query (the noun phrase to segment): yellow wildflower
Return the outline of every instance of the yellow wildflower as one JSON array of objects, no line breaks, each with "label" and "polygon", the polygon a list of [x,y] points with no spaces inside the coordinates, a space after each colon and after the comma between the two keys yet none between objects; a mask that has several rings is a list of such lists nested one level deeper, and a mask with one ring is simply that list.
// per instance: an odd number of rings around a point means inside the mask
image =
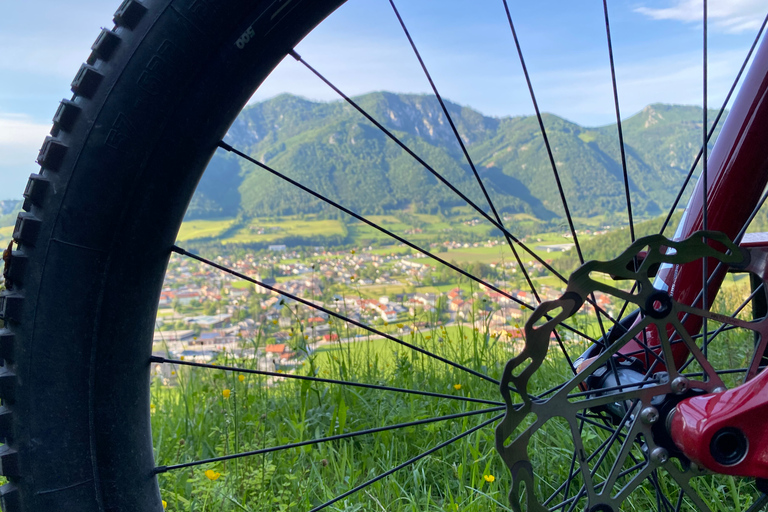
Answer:
[{"label": "yellow wildflower", "polygon": [[231,390],[229,389],[224,389],[222,392],[223,397],[226,399],[228,399],[229,398],[231,394]]},{"label": "yellow wildflower", "polygon": [[238,380],[241,382],[243,382],[245,380],[245,376],[241,374],[241,375],[238,376]]},{"label": "yellow wildflower", "polygon": [[218,479],[221,475],[220,473],[210,469],[205,471],[205,475],[209,480],[214,481]]},{"label": "yellow wildflower", "polygon": [[167,507],[167,502],[164,500],[162,500],[162,504],[164,511]]},{"label": "yellow wildflower", "polygon": [[355,249],[353,249],[349,252],[351,252],[351,254],[355,254],[356,250],[355,252]]},{"label": "yellow wildflower", "polygon": [[156,412],[156,406],[154,404],[150,404],[150,413],[153,414]]},{"label": "yellow wildflower", "polygon": [[484,475],[483,477],[486,482],[491,483],[495,481],[495,476],[493,475],[487,474],[489,475]]},{"label": "yellow wildflower", "polygon": [[462,388],[462,385],[457,383],[453,385],[454,389],[458,391],[459,390]]},{"label": "yellow wildflower", "polygon": [[398,328],[403,328],[404,326],[403,324],[399,323],[397,325]]},{"label": "yellow wildflower", "polygon": [[278,324],[278,320],[274,320],[272,321],[273,325],[277,325]]},{"label": "yellow wildflower", "polygon": [[426,334],[425,339],[431,339],[431,335],[427,335]]},{"label": "yellow wildflower", "polygon": [[180,356],[180,360],[183,360],[181,361],[185,360],[185,356],[181,355],[183,356]]}]

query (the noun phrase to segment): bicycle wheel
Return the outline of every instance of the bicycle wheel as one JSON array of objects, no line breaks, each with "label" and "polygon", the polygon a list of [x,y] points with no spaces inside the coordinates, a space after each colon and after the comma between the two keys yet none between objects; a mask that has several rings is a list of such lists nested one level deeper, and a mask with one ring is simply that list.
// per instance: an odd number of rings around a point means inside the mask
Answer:
[{"label": "bicycle wheel", "polygon": [[184,213],[205,166],[238,113],[264,78],[316,24],[341,4],[342,0],[275,2],[221,1],[126,0],[115,14],[116,29],[102,31],[89,58],[73,81],[74,98],[61,103],[54,119],[54,129],[40,151],[41,174],[32,176],[25,192],[25,212],[20,214],[13,234],[16,247],[6,259],[7,290],[0,299],[0,311],[7,325],[0,338],[0,351],[6,364],[0,377],[0,394],[5,402],[0,429],[7,440],[0,457],[3,474],[11,481],[2,491],[3,510],[162,510],[150,429],[150,365],[155,314],[165,272]]}]

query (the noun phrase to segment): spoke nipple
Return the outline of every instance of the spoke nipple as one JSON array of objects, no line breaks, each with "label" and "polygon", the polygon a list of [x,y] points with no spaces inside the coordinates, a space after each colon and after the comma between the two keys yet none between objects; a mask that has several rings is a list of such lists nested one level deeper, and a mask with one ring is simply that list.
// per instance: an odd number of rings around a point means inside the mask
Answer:
[{"label": "spoke nipple", "polygon": [[682,394],[689,390],[689,382],[687,378],[679,376],[672,380],[671,387],[672,391],[677,394]]},{"label": "spoke nipple", "polygon": [[233,147],[222,140],[218,142],[218,146],[223,149],[229,152],[233,151],[234,148]]},{"label": "spoke nipple", "polygon": [[641,411],[640,418],[643,423],[647,425],[651,425],[657,422],[659,418],[659,411],[654,407],[650,406],[645,408]]},{"label": "spoke nipple", "polygon": [[301,56],[296,52],[292,49],[287,53],[297,61],[301,61]]},{"label": "spoke nipple", "polygon": [[650,458],[653,463],[658,464],[662,464],[666,463],[669,459],[669,455],[668,451],[664,448],[660,447],[656,447],[651,451]]}]

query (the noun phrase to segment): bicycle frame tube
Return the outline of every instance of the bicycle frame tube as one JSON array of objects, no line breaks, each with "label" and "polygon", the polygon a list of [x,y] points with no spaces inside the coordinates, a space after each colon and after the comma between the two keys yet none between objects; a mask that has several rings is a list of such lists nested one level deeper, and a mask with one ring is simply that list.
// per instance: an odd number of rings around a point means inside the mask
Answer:
[{"label": "bicycle frame tube", "polygon": [[[725,233],[732,240],[737,236],[758,203],[768,181],[768,40],[764,37],[708,159],[707,229]],[[671,297],[679,303],[693,305],[702,289],[703,275],[701,260],[684,265],[665,265],[658,271],[655,287],[668,291]],[[703,180],[699,179],[673,239],[680,240],[703,228]],[[715,273],[716,261],[710,260],[707,267],[710,274],[707,298],[707,307],[712,304],[728,269],[723,266]],[[681,342],[672,346],[676,366],[682,365],[688,356],[688,350]],[[691,314],[684,324],[688,333],[697,333],[701,329],[702,319]],[[647,345],[657,347],[661,344],[654,328],[646,330]],[[638,343],[630,342],[622,349],[621,353],[638,353],[643,351]]]},{"label": "bicycle frame tube", "polygon": [[[768,58],[768,42],[764,38],[709,158],[707,199],[708,229],[724,232],[731,240],[737,237],[759,201],[768,181]],[[667,423],[673,441],[690,460],[717,473],[768,479],[768,434],[761,423],[768,411],[768,397],[764,391],[768,385],[768,372],[764,371],[741,386],[725,391],[687,398],[679,403]],[[666,290],[675,301],[690,305],[699,300],[703,279],[702,260],[684,265],[669,265],[660,269],[654,287]],[[699,180],[675,235],[676,240],[684,239],[703,227],[703,181]],[[709,276],[707,307],[713,303],[727,270],[724,265],[716,271],[716,261],[710,260],[707,268]],[[750,269],[765,282],[767,257],[763,253],[753,253]],[[672,346],[676,367],[680,367],[688,357],[688,350],[682,342]],[[690,314],[684,323],[687,333],[697,333],[702,327],[702,318]],[[651,346],[660,346],[658,332],[647,328],[646,336]],[[632,342],[621,351],[628,353],[639,348],[637,342]],[[766,334],[766,321],[755,327],[762,336]],[[756,363],[753,372],[746,375],[749,380],[756,371]],[[764,351],[763,342],[755,350]]]}]

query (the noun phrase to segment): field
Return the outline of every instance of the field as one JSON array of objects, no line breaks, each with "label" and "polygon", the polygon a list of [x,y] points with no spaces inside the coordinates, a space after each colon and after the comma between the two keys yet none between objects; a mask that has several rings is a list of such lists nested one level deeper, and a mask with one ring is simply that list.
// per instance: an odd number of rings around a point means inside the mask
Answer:
[{"label": "field", "polygon": [[[280,219],[268,218],[255,218],[243,223],[233,218],[185,221],[182,225],[177,240],[182,243],[215,239],[220,244],[278,244],[287,240],[294,244],[321,245],[326,241],[335,241],[328,248],[333,250],[333,244],[345,239],[344,246],[362,248],[372,244],[396,244],[372,248],[370,253],[385,255],[414,253],[414,250],[396,242],[386,235],[360,222],[353,222],[346,225],[337,220],[319,219],[311,215],[303,217],[289,216]],[[486,264],[514,261],[514,255],[502,238],[495,237],[502,244],[487,248],[484,243],[493,238],[489,234],[491,227],[486,221],[476,222],[476,217],[469,216],[447,221],[436,215],[410,214],[399,217],[392,215],[372,215],[367,218],[400,236],[439,255],[444,260],[470,264],[476,262]],[[572,239],[564,237],[562,232],[530,235],[522,240],[545,260],[555,260],[564,253],[554,250],[547,251],[544,247],[571,243]],[[429,245],[437,242],[456,241],[460,243],[468,237],[482,244],[476,248],[470,243],[464,242],[467,247],[453,248],[440,252]],[[537,221],[528,215],[519,214],[508,222],[514,232],[515,223],[528,224]],[[524,251],[518,250],[524,262],[533,258]],[[593,235],[581,234],[579,240],[589,240]],[[10,228],[0,228],[0,242],[4,231]]]},{"label": "field", "polygon": [[[421,511],[459,511],[478,512],[511,510],[507,504],[510,475],[495,451],[494,428],[503,412],[492,404],[472,403],[462,399],[499,400],[498,386],[388,340],[374,339],[323,345],[295,371],[295,375],[388,387],[402,391],[368,388],[290,378],[290,374],[267,376],[250,373],[255,360],[219,358],[211,371],[174,365],[172,382],[169,386],[157,378],[152,387],[152,426],[158,465],[168,465],[257,450],[257,456],[215,461],[157,475],[168,512],[201,511],[309,510],[360,484],[364,489],[331,506],[328,510],[408,512]],[[452,326],[404,336],[404,340],[488,376],[498,378],[504,363],[520,349],[467,327]],[[561,417],[550,420],[532,436],[527,448],[537,472],[534,493],[545,497],[567,475],[573,447],[572,433]],[[753,484],[747,480],[705,475],[690,481],[713,511],[745,511],[757,495]],[[568,379],[569,369],[555,349],[536,373],[529,386],[531,392],[557,385]],[[636,489],[622,506],[622,510],[641,512],[655,507],[655,494],[650,484]],[[587,455],[601,452],[599,445],[610,437],[603,429],[584,424],[580,430]],[[675,483],[660,469],[657,479],[673,504],[676,499]],[[603,478],[617,453],[618,446],[606,453],[607,464],[590,463]],[[373,478],[410,459],[414,463],[368,486]],[[714,361],[722,351],[726,359],[733,356],[732,344],[711,348]],[[460,435],[466,436],[425,456],[424,452]],[[418,420],[425,423],[391,430],[389,428]],[[441,396],[413,395],[402,390],[436,393]],[[693,506],[684,499],[681,510],[691,511]],[[305,445],[272,450],[298,441]],[[631,451],[642,460],[640,447]]]},{"label": "field", "polygon": [[341,222],[335,220],[315,219],[311,217],[303,219],[292,217],[287,217],[278,221],[267,219],[253,219],[245,225],[238,224],[236,219],[231,218],[211,220],[195,220],[183,222],[177,241],[191,241],[214,238],[222,244],[239,243],[243,244],[256,243],[277,243],[286,238],[344,236],[344,227]]},{"label": "field", "polygon": [[202,238],[214,238],[219,236],[229,228],[234,223],[234,219],[221,219],[217,220],[196,220],[186,221],[182,224],[176,240],[180,242]]}]

